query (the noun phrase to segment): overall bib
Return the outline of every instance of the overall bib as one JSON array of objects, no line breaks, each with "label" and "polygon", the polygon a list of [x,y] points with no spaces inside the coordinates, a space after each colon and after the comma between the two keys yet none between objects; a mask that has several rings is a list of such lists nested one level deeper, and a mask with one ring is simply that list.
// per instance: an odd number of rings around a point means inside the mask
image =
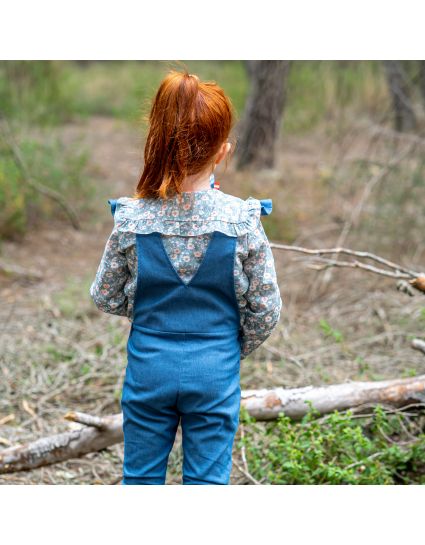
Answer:
[{"label": "overall bib", "polygon": [[188,285],[181,279],[169,258],[159,232],[136,235],[137,241],[138,275],[133,320],[127,344],[128,361],[121,400],[123,415],[124,444],[123,484],[165,484],[168,457],[174,442],[177,427],[181,422],[183,449],[183,484],[228,484],[232,465],[232,447],[239,420],[240,398],[240,315],[234,285],[234,263],[237,238],[214,230],[201,263]]}]

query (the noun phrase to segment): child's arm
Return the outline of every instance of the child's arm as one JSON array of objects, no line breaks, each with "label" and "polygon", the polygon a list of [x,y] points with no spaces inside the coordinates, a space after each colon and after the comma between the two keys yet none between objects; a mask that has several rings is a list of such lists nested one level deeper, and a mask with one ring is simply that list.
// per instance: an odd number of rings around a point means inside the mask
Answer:
[{"label": "child's arm", "polygon": [[274,260],[271,248],[263,227],[259,219],[257,230],[248,233],[248,245],[249,251],[247,259],[243,263],[244,271],[249,280],[249,287],[244,296],[247,301],[245,319],[242,329],[241,360],[243,359],[257,348],[268,338],[279,321],[282,305],[282,301],[276,275]]},{"label": "child's arm", "polygon": [[127,315],[128,307],[128,298],[124,292],[124,288],[130,275],[125,252],[119,248],[119,233],[115,226],[106,244],[102,258],[97,271],[95,279],[90,288],[90,294],[97,307],[104,312],[123,316]]}]

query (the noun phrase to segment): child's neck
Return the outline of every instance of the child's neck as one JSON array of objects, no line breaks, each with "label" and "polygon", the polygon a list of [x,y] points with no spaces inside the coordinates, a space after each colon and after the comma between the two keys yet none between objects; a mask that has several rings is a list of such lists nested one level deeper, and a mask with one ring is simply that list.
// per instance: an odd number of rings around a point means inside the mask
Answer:
[{"label": "child's neck", "polygon": [[201,175],[195,175],[187,176],[183,182],[181,187],[181,191],[186,192],[202,191],[210,188],[210,173],[204,173]]}]

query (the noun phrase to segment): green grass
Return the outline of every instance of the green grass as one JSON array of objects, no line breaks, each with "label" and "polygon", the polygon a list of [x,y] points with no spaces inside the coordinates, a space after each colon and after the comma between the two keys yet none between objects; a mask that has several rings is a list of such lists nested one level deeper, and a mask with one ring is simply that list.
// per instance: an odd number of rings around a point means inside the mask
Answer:
[{"label": "green grass", "polygon": [[[97,115],[118,117],[130,121],[137,121],[149,111],[150,102],[161,80],[171,68],[187,67],[190,72],[198,74],[203,80],[216,80],[231,98],[238,116],[242,113],[248,90],[248,80],[243,61],[167,61],[96,61],[82,65],[72,61],[0,61],[0,104],[6,115],[26,122],[39,123],[59,123],[78,117]],[[289,75],[284,123],[285,131],[290,133],[308,130],[330,117],[338,118],[351,109],[369,116],[378,114],[388,107],[388,94],[384,75],[379,61],[292,61]]]},{"label": "green grass", "polygon": [[77,118],[99,115],[116,117],[136,123],[149,112],[151,101],[160,82],[170,69],[180,69],[185,65],[190,72],[198,74],[203,80],[216,80],[231,98],[237,112],[242,112],[247,90],[247,78],[242,61],[188,61],[179,63],[171,61],[98,61],[81,65],[72,61],[0,61],[0,102],[2,115],[26,124],[59,124]]},{"label": "green grass", "polygon": [[[387,88],[381,65],[376,61],[347,62],[333,61],[294,61],[291,65],[288,83],[285,114],[283,123],[286,132],[300,132],[311,129],[331,116],[340,117],[343,111],[350,108],[368,115],[375,115],[388,104]],[[112,62],[107,61],[89,64],[84,69],[72,63],[67,63],[64,71],[75,96],[74,111],[81,115],[111,115],[133,121],[148,113],[151,100],[161,80],[170,68],[178,68],[183,65],[170,61],[134,61]],[[190,72],[198,74],[201,79],[217,81],[231,98],[238,118],[242,115],[245,102],[249,90],[247,75],[242,61],[189,61],[182,61]]]},{"label": "green grass", "polygon": [[368,116],[375,116],[388,107],[388,96],[387,87],[382,67],[379,61],[296,61],[292,63],[288,82],[286,107],[284,119],[284,127],[286,132],[303,132],[311,129],[321,122],[333,119],[340,119],[348,112],[356,112]]},{"label": "green grass", "polygon": [[74,91],[74,112],[78,115],[86,116],[95,115],[102,115],[118,117],[132,122],[138,121],[148,114],[152,99],[160,82],[170,69],[179,69],[186,66],[190,72],[198,74],[201,79],[217,81],[231,98],[237,113],[242,112],[247,90],[247,79],[243,65],[238,61],[186,61],[180,64],[170,61],[107,61],[93,63],[81,68],[72,63],[67,63],[64,67],[64,76]]}]

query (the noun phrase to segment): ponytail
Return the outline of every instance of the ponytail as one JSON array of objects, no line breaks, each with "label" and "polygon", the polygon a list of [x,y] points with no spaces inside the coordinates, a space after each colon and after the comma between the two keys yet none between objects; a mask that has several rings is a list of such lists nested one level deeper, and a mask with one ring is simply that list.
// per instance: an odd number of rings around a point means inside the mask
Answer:
[{"label": "ponytail", "polygon": [[135,198],[166,198],[181,192],[182,183],[187,176],[200,173],[206,169],[210,163],[213,169],[214,158],[223,142],[228,138],[233,122],[233,115],[231,102],[220,87],[213,82],[201,82],[198,76],[184,72],[171,71],[162,82],[154,99],[149,117],[149,127],[144,154],[144,168],[137,186]]}]

